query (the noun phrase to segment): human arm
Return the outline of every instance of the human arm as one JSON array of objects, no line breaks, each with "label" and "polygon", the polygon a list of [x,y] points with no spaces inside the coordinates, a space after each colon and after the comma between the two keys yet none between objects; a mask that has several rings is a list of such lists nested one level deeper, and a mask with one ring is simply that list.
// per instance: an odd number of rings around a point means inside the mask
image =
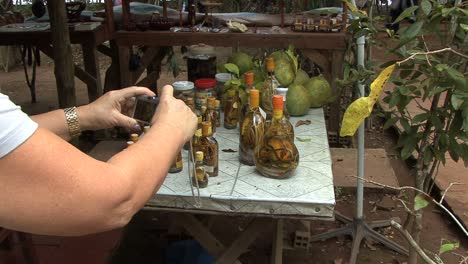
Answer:
[{"label": "human arm", "polygon": [[[131,87],[123,89],[109,92],[90,104],[77,107],[76,110],[81,131],[90,130],[95,130],[109,128],[116,126],[126,127],[129,131],[134,129],[138,125],[136,121],[128,116],[133,106],[133,99],[135,96],[144,95],[154,96],[155,94],[149,89],[142,87]],[[31,117],[40,127],[48,130],[65,140],[70,140],[70,135],[63,108],[49,112],[32,116]]]},{"label": "human arm", "polygon": [[175,156],[185,141],[190,138],[196,128],[196,116],[179,100],[172,98],[172,88],[165,87],[151,128],[139,142],[115,155],[107,163],[98,161],[84,154],[46,129],[39,128],[26,142],[0,160],[0,222],[0,226],[27,232],[54,235],[79,235],[107,230],[125,225],[131,218],[135,212],[139,210],[161,185]]}]

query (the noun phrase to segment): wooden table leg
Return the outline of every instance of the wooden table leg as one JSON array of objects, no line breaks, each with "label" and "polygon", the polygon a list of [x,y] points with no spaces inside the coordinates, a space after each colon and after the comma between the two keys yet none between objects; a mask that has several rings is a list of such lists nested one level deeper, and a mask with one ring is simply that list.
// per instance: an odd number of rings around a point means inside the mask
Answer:
[{"label": "wooden table leg", "polygon": [[128,46],[119,46],[119,62],[120,72],[121,84],[121,88],[128,87],[132,85],[131,80],[132,82],[132,75],[129,69],[130,51]]},{"label": "wooden table leg", "polygon": [[93,45],[89,44],[82,44],[83,57],[84,67],[85,71],[95,78],[95,81],[87,84],[88,90],[88,94],[89,102],[95,101],[99,97],[102,95],[102,88],[100,75],[99,62],[97,58],[97,50]]},{"label": "wooden table leg", "polygon": [[332,51],[331,70],[331,86],[334,93],[337,96],[334,102],[330,106],[329,127],[329,131],[338,132],[340,127],[341,119],[340,117],[341,111],[340,97],[338,95],[338,89],[336,86],[336,80],[343,77],[343,73],[344,51]]},{"label": "wooden table leg", "polygon": [[271,260],[271,264],[282,264],[283,243],[283,232],[284,220],[282,219],[277,219],[275,224],[276,224],[274,228],[275,230],[273,238],[272,251]]},{"label": "wooden table leg", "polygon": [[240,255],[246,251],[247,249],[264,230],[270,229],[272,225],[272,221],[269,219],[257,219],[259,218],[253,220],[235,241],[231,245],[228,249],[224,251],[220,257],[216,259],[216,264],[234,263]]}]

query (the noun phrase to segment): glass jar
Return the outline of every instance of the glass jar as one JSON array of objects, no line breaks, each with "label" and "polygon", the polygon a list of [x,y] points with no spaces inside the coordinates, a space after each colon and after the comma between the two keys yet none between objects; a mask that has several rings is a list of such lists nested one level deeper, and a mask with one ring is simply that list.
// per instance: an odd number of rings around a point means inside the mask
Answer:
[{"label": "glass jar", "polygon": [[217,93],[217,99],[221,100],[223,95],[225,83],[232,79],[232,75],[229,73],[219,73],[215,75],[215,78],[217,82],[217,89],[216,87]]},{"label": "glass jar", "polygon": [[195,96],[195,86],[193,82],[187,81],[177,81],[172,84],[172,85],[174,89],[174,97],[183,101],[186,103],[188,98],[194,98]]},{"label": "glass jar", "polygon": [[207,78],[202,78],[204,79],[199,79],[195,81],[196,91],[195,100],[195,104],[197,109],[200,110],[202,105],[202,102],[207,100],[208,96],[209,97],[215,96],[216,88],[216,81],[215,79]]}]

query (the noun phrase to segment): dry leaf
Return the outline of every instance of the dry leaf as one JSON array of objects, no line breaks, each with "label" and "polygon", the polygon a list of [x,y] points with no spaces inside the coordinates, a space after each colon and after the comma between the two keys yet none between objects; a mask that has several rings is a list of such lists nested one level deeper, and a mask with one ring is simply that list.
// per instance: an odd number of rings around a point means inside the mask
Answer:
[{"label": "dry leaf", "polygon": [[236,153],[238,151],[231,149],[223,149],[222,152],[232,153]]},{"label": "dry leaf", "polygon": [[297,120],[295,127],[298,127],[304,125],[309,125],[311,124],[311,120],[299,120],[298,122]]}]

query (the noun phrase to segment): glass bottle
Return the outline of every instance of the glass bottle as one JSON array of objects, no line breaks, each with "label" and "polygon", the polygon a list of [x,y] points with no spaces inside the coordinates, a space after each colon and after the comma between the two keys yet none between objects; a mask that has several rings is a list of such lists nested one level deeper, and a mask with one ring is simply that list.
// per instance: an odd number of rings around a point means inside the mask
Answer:
[{"label": "glass bottle", "polygon": [[283,97],[283,124],[288,132],[288,133],[293,141],[294,141],[294,129],[290,121],[289,120],[289,114],[287,110],[286,103],[286,94],[288,90],[288,88],[277,88],[276,93],[281,96]]},{"label": "glass bottle", "polygon": [[205,170],[209,177],[213,177],[218,176],[218,149],[219,151],[218,143],[212,135],[211,126],[211,121],[206,121],[202,123],[202,135],[194,151],[202,151],[204,154],[204,160]]},{"label": "glass bottle", "polygon": [[288,134],[288,132],[283,124],[283,100],[282,96],[276,95],[273,98],[273,106],[274,108],[272,121],[265,133],[262,142],[259,147],[259,149],[255,154],[255,161],[256,169],[264,176],[275,178],[285,178],[291,176],[297,167],[299,162],[299,153],[293,141]]},{"label": "glass bottle", "polygon": [[239,122],[239,104],[240,106],[239,98],[234,89],[232,89],[228,91],[228,96],[225,104],[224,111],[224,127],[228,129],[233,129],[237,127],[237,123]]},{"label": "glass bottle", "polygon": [[[248,95],[250,91],[250,90],[254,89],[254,73],[251,71],[244,73],[245,90]],[[240,114],[239,122],[241,122],[243,121],[245,116],[249,110],[249,97],[247,101],[245,104],[243,104]]]},{"label": "glass bottle", "polygon": [[192,144],[193,148],[191,149],[193,157],[194,155],[195,157],[196,151],[200,149],[199,145],[200,143],[200,139],[202,136],[202,129],[200,128],[198,129],[197,129],[194,135],[192,140]]},{"label": "glass bottle", "polygon": [[199,188],[203,188],[207,187],[208,183],[208,176],[205,170],[203,161],[204,159],[204,155],[202,151],[197,151],[195,155],[195,173],[192,179],[192,185],[196,187],[198,181],[198,186]]},{"label": "glass bottle", "polygon": [[269,57],[267,58],[266,59],[266,68],[268,73],[268,77],[266,81],[265,81],[263,85],[261,105],[263,110],[265,111],[267,115],[267,119],[271,119],[273,111],[272,100],[275,93],[276,89],[279,85],[279,83],[276,78],[274,74],[275,70],[275,62],[273,57]]},{"label": "glass bottle", "polygon": [[216,100],[215,103],[215,111],[217,116],[216,123],[216,127],[220,127],[221,126],[220,122],[221,124],[221,115],[220,104],[221,104],[220,100]]},{"label": "glass bottle", "polygon": [[177,173],[181,171],[182,171],[183,167],[182,154],[180,150],[176,157],[174,162],[171,166],[169,170],[169,173]]},{"label": "glass bottle", "polygon": [[219,123],[219,118],[218,113],[217,113],[215,108],[216,106],[216,98],[214,97],[208,97],[207,104],[206,119],[205,121],[210,121],[212,125],[212,131],[214,135],[216,132],[216,124]]},{"label": "glass bottle", "polygon": [[206,106],[202,106],[200,110],[200,116],[201,116],[203,121],[206,121],[207,116],[206,118],[207,107]]},{"label": "glass bottle", "polygon": [[135,133],[132,133],[130,136],[130,140],[134,142],[135,144],[139,139],[139,135]]},{"label": "glass bottle", "polygon": [[255,165],[255,151],[257,150],[257,146],[261,143],[264,132],[265,119],[260,112],[259,107],[259,90],[250,90],[250,106],[249,110],[244,118],[240,124],[239,156],[239,161],[243,164],[251,166]]}]

